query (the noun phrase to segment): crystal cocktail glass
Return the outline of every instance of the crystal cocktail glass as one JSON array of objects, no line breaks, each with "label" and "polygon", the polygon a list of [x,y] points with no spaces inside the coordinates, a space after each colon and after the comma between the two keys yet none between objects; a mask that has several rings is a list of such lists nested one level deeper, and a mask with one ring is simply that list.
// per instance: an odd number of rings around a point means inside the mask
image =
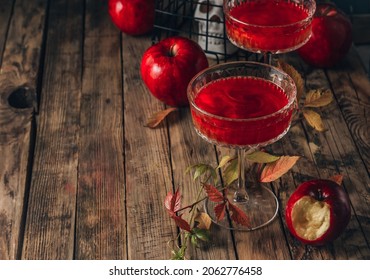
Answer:
[{"label": "crystal cocktail glass", "polygon": [[260,148],[275,142],[284,136],[290,128],[292,115],[296,108],[296,87],[291,77],[279,69],[267,64],[255,62],[235,61],[216,65],[208,68],[197,74],[190,82],[188,88],[188,96],[193,123],[197,133],[208,142],[216,145],[235,149],[238,156],[238,179],[235,189],[230,188],[226,190],[230,199],[250,218],[250,226],[230,225],[226,220],[218,221],[214,211],[214,205],[210,200],[206,200],[206,209],[213,221],[227,228],[238,230],[253,230],[269,224],[278,213],[278,201],[274,193],[268,188],[264,186],[248,186],[245,182],[245,153],[250,153]]},{"label": "crystal cocktail glass", "polygon": [[226,32],[227,36],[231,42],[240,48],[251,52],[264,54],[264,62],[271,65],[271,54],[286,53],[297,49],[305,44],[309,39],[312,33],[311,23],[315,12],[316,6],[315,0],[224,0],[224,9]]}]

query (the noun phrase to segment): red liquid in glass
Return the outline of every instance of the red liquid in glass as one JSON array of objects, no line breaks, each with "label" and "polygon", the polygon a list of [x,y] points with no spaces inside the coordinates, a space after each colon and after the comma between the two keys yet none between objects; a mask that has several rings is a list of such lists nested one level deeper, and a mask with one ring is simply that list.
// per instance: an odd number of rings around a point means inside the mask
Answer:
[{"label": "red liquid in glass", "polygon": [[230,9],[230,13],[226,17],[226,28],[229,39],[235,44],[242,48],[255,52],[270,52],[274,53],[291,51],[303,45],[309,38],[311,31],[311,20],[304,21],[309,15],[307,10],[297,4],[290,2],[260,1],[248,1]]},{"label": "red liquid in glass", "polygon": [[282,89],[273,83],[259,78],[243,77],[230,77],[213,81],[200,90],[194,100],[195,104],[201,111],[192,109],[192,115],[195,128],[209,140],[218,144],[226,145],[247,146],[251,146],[259,144],[267,144],[281,137],[286,132],[289,127],[292,113],[292,106],[286,110],[280,110],[289,103],[286,95]]}]

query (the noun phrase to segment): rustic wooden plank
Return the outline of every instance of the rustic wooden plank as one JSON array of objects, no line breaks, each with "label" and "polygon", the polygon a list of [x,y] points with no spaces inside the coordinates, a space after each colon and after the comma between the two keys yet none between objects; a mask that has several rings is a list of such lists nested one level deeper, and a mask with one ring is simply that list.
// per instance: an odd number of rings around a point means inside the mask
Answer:
[{"label": "rustic wooden plank", "polygon": [[83,2],[76,0],[65,1],[50,1],[44,72],[39,114],[37,118],[37,136],[35,146],[35,152],[25,230],[22,257],[24,259],[72,259],[74,251],[75,215],[77,183],[78,150],[81,86],[83,18]]},{"label": "rustic wooden plank", "polygon": [[[370,82],[363,69],[357,53],[352,49],[347,58],[343,63],[349,67],[342,66],[341,68],[327,70],[327,74],[339,105],[345,121],[348,131],[341,129],[337,122],[333,121],[329,126],[335,128],[331,130],[332,139],[338,149],[334,159],[340,159],[342,163],[338,165],[340,171],[347,179],[344,183],[352,201],[356,217],[360,224],[369,249],[370,247],[370,203],[369,199],[370,195],[370,179],[368,175],[370,170],[370,137],[368,124],[370,117],[370,100],[369,96],[370,88]],[[346,137],[351,138],[350,146],[345,141]],[[370,249],[367,256],[370,257]],[[344,74],[346,70],[348,74]]]},{"label": "rustic wooden plank", "polygon": [[[286,137],[281,140],[281,148],[273,147],[276,151],[290,154],[297,153],[303,157],[293,169],[292,174],[293,180],[283,188],[279,190],[284,209],[290,194],[294,191],[294,187],[306,180],[314,178],[328,178],[336,174],[344,175],[343,184],[349,194],[353,206],[367,209],[361,212],[366,216],[359,221],[356,208],[352,214],[352,218],[345,232],[333,243],[320,247],[304,246],[287,234],[293,257],[297,259],[358,259],[369,258],[369,245],[366,239],[367,232],[366,228],[369,220],[368,205],[368,189],[369,181],[366,170],[348,129],[337,102],[333,103],[319,111],[323,116],[327,131],[322,133],[315,132],[304,120],[295,123]],[[291,63],[305,75],[307,89],[328,88],[332,85],[333,92],[337,97],[337,91],[332,82],[330,84],[324,71],[319,69],[313,69],[304,64],[296,57],[292,56]]]},{"label": "rustic wooden plank", "polygon": [[353,47],[346,58],[341,65],[336,68],[327,70],[329,79],[334,91],[345,121],[348,126],[350,134],[359,151],[359,157],[363,160],[368,172],[370,172],[370,133],[368,125],[370,117],[370,99],[369,95],[370,87],[370,82],[362,65],[362,63],[355,49]]},{"label": "rustic wooden plank", "polygon": [[75,259],[126,259],[126,234],[124,164],[123,156],[124,152],[123,141],[123,114],[122,75],[120,49],[120,35],[110,20],[108,14],[101,11],[107,11],[107,1],[87,1],[86,5],[83,71],[79,147],[79,168],[77,206]]},{"label": "rustic wooden plank", "polygon": [[167,193],[173,190],[168,133],[166,126],[162,126],[154,130],[144,127],[148,118],[154,113],[164,109],[164,105],[150,95],[142,82],[140,74],[140,63],[143,53],[151,44],[150,38],[142,37],[132,37],[122,34],[124,89],[125,157],[127,220],[128,259],[168,259],[170,256],[167,242],[177,237],[177,231],[164,208],[164,199]]},{"label": "rustic wooden plank", "polygon": [[2,55],[4,50],[7,32],[9,28],[9,24],[11,16],[14,0],[0,0],[0,66],[2,63]]},{"label": "rustic wooden plank", "polygon": [[[27,200],[27,193],[33,145],[33,126],[32,117],[36,100],[38,69],[40,61],[44,23],[47,1],[43,0],[36,1],[17,1],[14,7],[13,16],[10,23],[8,23],[10,13],[13,9],[13,1],[0,1],[0,41],[4,39],[7,32],[7,40],[0,43],[0,53],[3,57],[0,73],[0,152],[1,156],[0,169],[0,259],[14,259],[19,258],[22,244],[24,221],[24,205]],[[9,30],[3,29],[9,27]]]},{"label": "rustic wooden plank", "polygon": [[[183,108],[168,118],[170,136],[171,140],[171,161],[175,186],[180,189],[182,196],[182,206],[189,205],[197,201],[200,182],[192,179],[192,173],[185,174],[186,169],[192,165],[200,163],[205,163],[217,166],[217,159],[214,146],[202,139],[195,132],[192,122],[189,108]],[[191,259],[235,259],[236,257],[233,246],[232,237],[230,232],[215,225],[211,226],[211,240],[207,243],[199,242],[200,249],[194,247],[187,243],[188,253],[187,257]],[[203,210],[203,203],[198,205],[199,209]],[[183,218],[190,217],[185,212]]]},{"label": "rustic wooden plank", "polygon": [[32,123],[31,121],[33,108],[15,109],[9,106],[8,99],[14,90],[18,86],[16,77],[10,80],[8,74],[6,79],[0,78],[0,90],[1,94],[0,105],[0,155],[1,155],[0,168],[0,259],[16,259],[18,258],[22,240],[23,211],[27,181],[27,176],[29,165],[29,152],[31,137]]}]

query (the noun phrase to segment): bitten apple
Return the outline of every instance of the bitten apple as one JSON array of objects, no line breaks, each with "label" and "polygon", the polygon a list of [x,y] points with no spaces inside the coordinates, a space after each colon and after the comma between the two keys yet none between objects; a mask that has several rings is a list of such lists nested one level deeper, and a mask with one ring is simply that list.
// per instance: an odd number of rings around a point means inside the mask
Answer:
[{"label": "bitten apple", "polygon": [[208,67],[208,61],[204,52],[200,46],[194,41],[188,38],[179,36],[171,36],[151,46],[144,52],[141,63],[141,75],[144,82],[152,95],[167,105],[177,107],[185,106],[189,104],[187,96],[187,86],[193,76],[202,70]]},{"label": "bitten apple", "polygon": [[292,235],[303,243],[311,245],[323,245],[337,238],[344,230],[348,224],[351,216],[350,204],[348,195],[342,187],[333,181],[319,179],[317,180],[312,180],[302,183],[294,192],[288,200],[285,213],[287,226]]},{"label": "bitten apple", "polygon": [[142,35],[152,30],[154,26],[155,6],[155,0],[109,0],[108,4],[108,8],[109,14],[113,23],[124,33],[131,35]]},{"label": "bitten apple", "polygon": [[315,67],[324,68],[328,68],[333,66],[339,62],[348,52],[352,43],[352,26],[348,17],[332,3],[317,3],[316,11],[312,23],[312,36],[306,44],[297,50],[298,53],[306,63]]}]

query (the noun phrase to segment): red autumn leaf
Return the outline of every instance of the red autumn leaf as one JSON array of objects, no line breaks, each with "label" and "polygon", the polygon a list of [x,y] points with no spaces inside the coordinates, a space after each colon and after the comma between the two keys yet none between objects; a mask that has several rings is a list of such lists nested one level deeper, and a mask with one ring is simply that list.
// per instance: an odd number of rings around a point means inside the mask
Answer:
[{"label": "red autumn leaf", "polygon": [[224,218],[226,210],[226,202],[222,202],[224,203],[217,204],[214,208],[214,210],[217,220],[220,221]]},{"label": "red autumn leaf", "polygon": [[172,214],[176,213],[181,207],[181,196],[179,190],[176,190],[174,194],[173,195],[170,191],[166,196],[165,201],[165,206],[169,213]]},{"label": "red autumn leaf", "polygon": [[248,216],[239,208],[235,205],[229,202],[228,207],[229,205],[230,216],[232,220],[238,224],[248,227],[250,227],[250,222]]},{"label": "red autumn leaf", "polygon": [[144,125],[150,128],[154,128],[158,126],[170,113],[177,110],[177,108],[170,108],[163,110],[156,113],[149,117],[149,118],[146,125]]},{"label": "red autumn leaf", "polygon": [[215,187],[213,185],[205,184],[203,186],[205,190],[210,201],[215,202],[222,202],[224,201],[224,197],[222,193]]},{"label": "red autumn leaf", "polygon": [[175,222],[178,227],[189,232],[191,232],[191,228],[188,222],[182,218],[182,214],[178,216],[174,214],[172,215],[171,216],[171,217]]}]

